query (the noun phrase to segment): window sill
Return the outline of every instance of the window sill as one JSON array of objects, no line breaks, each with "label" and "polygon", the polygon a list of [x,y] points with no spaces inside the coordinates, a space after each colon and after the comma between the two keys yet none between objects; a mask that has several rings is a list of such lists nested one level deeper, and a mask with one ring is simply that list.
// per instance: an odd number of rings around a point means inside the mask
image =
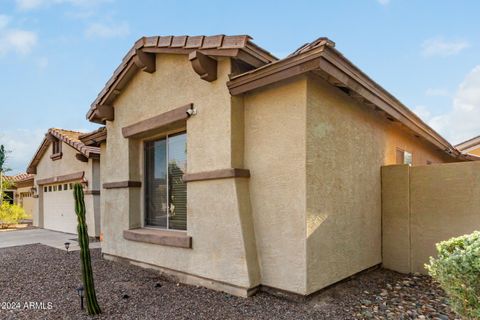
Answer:
[{"label": "window sill", "polygon": [[51,155],[50,158],[53,160],[58,160],[62,158],[62,152],[58,153],[56,153]]},{"label": "window sill", "polygon": [[192,248],[192,238],[184,232],[164,230],[158,230],[142,228],[135,229],[125,230],[124,229],[123,234],[124,238],[128,240],[147,243],[183,248]]}]

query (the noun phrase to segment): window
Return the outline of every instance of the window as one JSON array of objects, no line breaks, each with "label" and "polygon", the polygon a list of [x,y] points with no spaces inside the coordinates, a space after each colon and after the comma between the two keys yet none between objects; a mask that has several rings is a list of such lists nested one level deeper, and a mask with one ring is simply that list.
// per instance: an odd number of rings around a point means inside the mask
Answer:
[{"label": "window", "polygon": [[412,153],[406,151],[398,148],[396,150],[396,164],[407,164],[412,165],[413,161],[413,157]]},{"label": "window", "polygon": [[48,188],[48,192],[52,192],[52,186],[49,186]]},{"label": "window", "polygon": [[57,185],[53,186],[53,191],[57,191],[57,186],[55,186]]},{"label": "window", "polygon": [[183,175],[186,171],[186,133],[171,135],[159,140],[145,143],[145,224],[148,226],[155,226],[167,229],[182,230],[186,230],[187,214],[186,206],[187,202],[187,191],[186,184],[183,180]]},{"label": "window", "polygon": [[63,190],[68,190],[68,184],[64,184],[63,186]]},{"label": "window", "polygon": [[52,153],[55,154],[59,154],[61,151],[61,142],[58,140],[57,140],[53,142],[53,146],[52,151],[53,149]]},{"label": "window", "polygon": [[44,186],[44,192],[48,192],[48,190],[47,186]]},{"label": "window", "polygon": [[69,189],[72,190],[73,189],[73,185],[71,182],[69,185]]},{"label": "window", "polygon": [[62,191],[62,185],[59,185],[58,187],[58,191]]}]

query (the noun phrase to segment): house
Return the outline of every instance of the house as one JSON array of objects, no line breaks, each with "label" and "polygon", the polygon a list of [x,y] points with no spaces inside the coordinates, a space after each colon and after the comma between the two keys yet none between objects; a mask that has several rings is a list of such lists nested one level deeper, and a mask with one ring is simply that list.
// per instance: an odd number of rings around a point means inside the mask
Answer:
[{"label": "house", "polygon": [[34,182],[34,175],[25,173],[21,173],[16,175],[3,177],[10,183],[12,189],[4,191],[6,196],[4,200],[8,201],[13,204],[16,204],[20,206],[24,209],[26,214],[33,217],[35,200],[34,197]]},{"label": "house", "polygon": [[476,137],[470,139],[456,145],[455,147],[464,154],[480,157],[480,136],[476,136]]},{"label": "house", "polygon": [[88,232],[91,237],[98,237],[100,233],[100,148],[87,146],[79,140],[81,132],[53,128],[48,130],[40,146],[36,152],[28,167],[27,172],[35,175],[34,182],[37,193],[33,225],[47,229],[69,233],[76,233],[77,219],[74,209],[73,183],[82,183],[84,187]]},{"label": "house", "polygon": [[320,38],[303,46],[284,59],[278,59],[252,42],[249,36],[219,36],[166,36],[141,38],[135,43],[91,106],[86,116],[90,121],[107,125],[101,138],[91,139],[91,145],[100,145],[101,155],[103,256],[108,259],[127,261],[176,276],[182,282],[196,284],[242,296],[249,296],[262,287],[305,296],[382,262],[381,249],[381,165],[400,163],[422,164],[463,161],[468,159],[394,97],[346,59],[328,38]]}]

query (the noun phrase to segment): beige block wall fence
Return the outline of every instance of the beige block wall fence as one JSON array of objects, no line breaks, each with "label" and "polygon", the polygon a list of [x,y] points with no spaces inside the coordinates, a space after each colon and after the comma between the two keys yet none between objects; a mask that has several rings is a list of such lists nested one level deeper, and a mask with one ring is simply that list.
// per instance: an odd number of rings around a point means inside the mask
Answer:
[{"label": "beige block wall fence", "polygon": [[436,256],[435,244],[453,237],[467,234],[480,229],[480,162],[464,162],[460,163],[439,164],[421,166],[395,165],[382,167],[382,201],[383,217],[382,221],[383,235],[383,266],[390,269],[405,273],[414,272],[426,273],[423,265],[428,262],[430,256]]}]

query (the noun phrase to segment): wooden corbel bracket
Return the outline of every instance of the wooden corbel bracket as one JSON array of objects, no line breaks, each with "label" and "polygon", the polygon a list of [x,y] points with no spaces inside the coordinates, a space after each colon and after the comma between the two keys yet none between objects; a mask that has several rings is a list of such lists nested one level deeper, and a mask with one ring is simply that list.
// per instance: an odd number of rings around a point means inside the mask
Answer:
[{"label": "wooden corbel bracket", "polygon": [[198,51],[194,51],[189,54],[189,59],[195,72],[200,75],[201,79],[211,82],[217,79],[217,61],[214,59]]}]

